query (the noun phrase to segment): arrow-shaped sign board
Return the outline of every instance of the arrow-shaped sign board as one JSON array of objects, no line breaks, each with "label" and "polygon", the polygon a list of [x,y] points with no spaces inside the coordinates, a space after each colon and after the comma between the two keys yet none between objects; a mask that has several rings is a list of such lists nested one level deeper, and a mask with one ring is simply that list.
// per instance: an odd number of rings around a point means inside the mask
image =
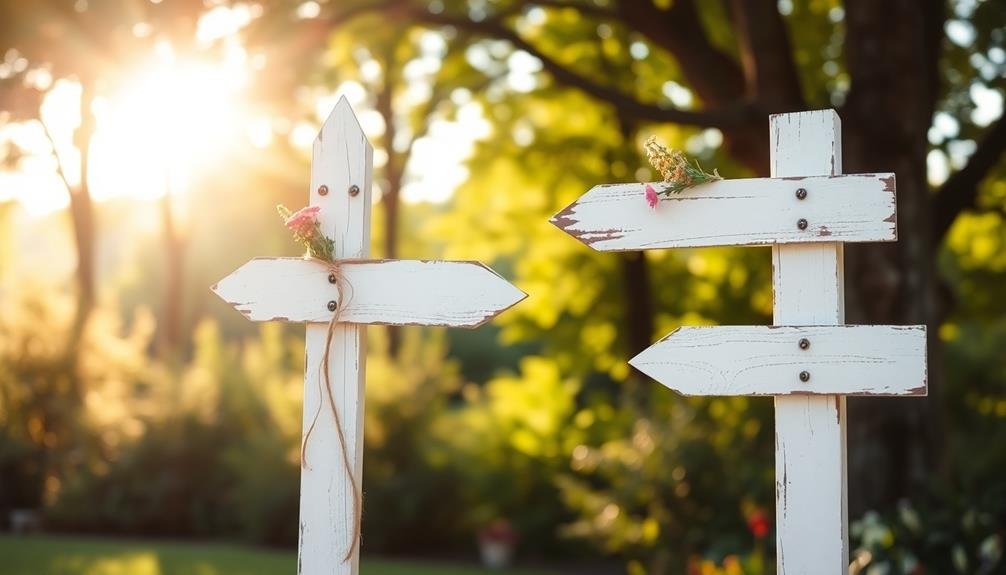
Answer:
[{"label": "arrow-shaped sign board", "polygon": [[[651,209],[645,199],[645,183],[597,185],[552,218],[551,223],[597,251],[621,251],[730,245],[763,245],[824,242],[876,242],[897,241],[894,174],[863,174],[782,178],[730,179],[700,185],[664,199]],[[662,183],[649,184],[660,190]]]},{"label": "arrow-shaped sign board", "polygon": [[212,288],[219,296],[253,321],[329,322],[333,315],[330,305],[338,310],[340,322],[362,324],[446,326],[472,328],[478,327],[526,297],[525,293],[479,262],[467,261],[375,260],[344,260],[339,265],[344,295],[328,278],[332,271],[320,262],[298,258],[256,258],[243,265]]},{"label": "arrow-shaped sign board", "polygon": [[652,208],[647,204],[646,185],[652,185],[659,193],[662,183],[601,185],[593,188],[550,220],[554,225],[597,251],[626,251],[713,246],[770,245],[773,259],[773,321],[778,327],[686,327],[678,330],[629,361],[634,367],[683,395],[774,395],[776,436],[776,520],[778,572],[841,575],[848,570],[846,467],[846,395],[926,395],[926,331],[924,326],[844,326],[844,242],[885,242],[897,240],[895,178],[893,174],[842,175],[840,120],[833,110],[774,115],[770,119],[770,178],[722,180],[702,184],[662,199]]},{"label": "arrow-shaped sign board", "polygon": [[719,396],[851,395],[878,396],[927,395],[926,328],[922,326],[839,325],[803,327],[766,326],[715,326],[679,328],[632,359],[630,364],[663,385],[684,395]]},{"label": "arrow-shaped sign board", "polygon": [[420,325],[476,327],[526,297],[524,293],[478,262],[369,260],[373,151],[346,99],[341,98],[314,141],[309,205],[317,207],[320,230],[334,241],[335,267],[302,258],[259,258],[250,261],[212,287],[217,294],[250,319],[306,323],[304,405],[298,567],[299,575],[357,575],[359,554],[360,479],[362,475],[363,421],[366,350],[365,324]]}]

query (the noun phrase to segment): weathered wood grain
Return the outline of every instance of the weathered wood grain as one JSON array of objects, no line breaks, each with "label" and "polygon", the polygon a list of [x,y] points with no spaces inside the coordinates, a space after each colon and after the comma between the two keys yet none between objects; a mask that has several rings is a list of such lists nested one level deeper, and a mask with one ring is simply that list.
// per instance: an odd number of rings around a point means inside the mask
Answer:
[{"label": "weathered wood grain", "polygon": [[[581,242],[599,251],[618,251],[729,245],[770,245],[794,243],[895,241],[897,236],[894,174],[805,176],[780,179],[765,178],[724,180],[697,186],[659,202],[656,208],[649,208],[644,196],[644,184],[633,183],[596,186],[552,218],[552,223]],[[801,188],[807,191],[805,198],[800,200],[795,192]],[[802,219],[807,221],[806,229],[800,229],[798,222]]]},{"label": "weathered wood grain", "polygon": [[[776,505],[777,575],[845,575],[849,560],[848,543],[846,437],[846,398],[840,395],[806,395],[775,397],[776,437]],[[779,325],[835,325],[844,323],[844,261],[842,243],[780,245],[773,247],[774,324]],[[772,116],[770,120],[771,176],[780,177],[841,174],[841,122],[833,109]],[[838,195],[838,202],[853,204],[858,198]]]},{"label": "weathered wood grain", "polygon": [[[685,395],[719,396],[814,395],[832,394],[886,396],[926,394],[926,326],[844,326],[799,327],[741,326],[682,327],[633,358],[630,364],[669,388]],[[800,379],[801,372],[806,372],[810,378],[805,382]]]},{"label": "weathered wood grain", "polygon": [[[306,575],[357,575],[360,549],[353,543],[357,532],[354,502],[363,500],[352,484],[362,485],[363,420],[366,348],[365,324],[420,325],[476,327],[527,296],[479,262],[369,260],[373,151],[345,98],[341,98],[314,141],[309,205],[320,207],[319,220],[322,233],[334,240],[338,275],[323,263],[296,258],[255,258],[213,286],[213,291],[253,321],[307,322],[303,430],[306,451],[301,476],[298,573]],[[327,349],[333,307],[340,312]],[[326,350],[329,354],[327,387],[323,371]],[[347,465],[342,455],[340,428],[345,440]]]},{"label": "weathered wood grain", "polygon": [[845,417],[847,395],[926,395],[925,330],[922,326],[840,326],[844,321],[843,242],[896,241],[895,179],[892,174],[841,175],[841,137],[839,117],[833,110],[776,115],[770,121],[771,179],[726,180],[695,187],[649,208],[645,198],[645,183],[597,186],[551,219],[553,224],[599,252],[728,245],[772,245],[775,324],[802,327],[736,327],[684,328],[640,354],[630,362],[672,388],[692,395],[774,395],[776,411],[777,570],[778,574],[845,574],[848,562]]},{"label": "weathered wood grain", "polygon": [[253,321],[329,322],[334,314],[328,308],[329,302],[337,302],[340,322],[365,324],[449,326],[471,328],[478,327],[526,297],[524,293],[478,261],[365,260],[339,262],[346,293],[342,294],[329,280],[330,270],[321,263],[300,258],[255,258],[214,286],[215,293]]},{"label": "weathered wood grain", "polygon": [[[342,559],[353,544],[354,522],[354,496],[340,453],[338,431],[323,387],[322,368],[328,325],[313,323],[307,325],[305,370],[303,431],[306,435],[316,412],[320,414],[307,442],[306,463],[301,472],[298,575],[358,575],[359,546],[347,562]],[[347,100],[342,97],[314,141],[309,204],[322,207],[319,215],[322,231],[335,240],[335,258],[365,258],[369,255],[371,214],[372,148],[359,125]],[[362,482],[364,399],[366,344],[365,326],[347,323],[336,326],[330,349],[329,374],[335,407],[340,418],[353,474],[359,487]],[[288,303],[297,307],[299,297],[295,295]],[[355,196],[349,193],[351,185],[360,189]],[[322,185],[328,186],[325,196],[318,193]]]}]

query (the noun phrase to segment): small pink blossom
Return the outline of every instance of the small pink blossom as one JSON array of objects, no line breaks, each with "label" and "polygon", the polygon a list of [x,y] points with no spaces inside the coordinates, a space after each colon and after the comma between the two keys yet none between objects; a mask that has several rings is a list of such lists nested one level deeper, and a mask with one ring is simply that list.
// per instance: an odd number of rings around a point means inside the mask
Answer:
[{"label": "small pink blossom", "polygon": [[645,187],[645,192],[646,200],[650,208],[655,208],[659,202],[659,198],[656,191],[652,185],[647,184]]},{"label": "small pink blossom", "polygon": [[320,207],[306,207],[293,213],[283,205],[277,205],[277,210],[287,228],[292,231],[294,240],[307,248],[306,257],[318,259],[328,262],[334,262],[334,242],[322,233],[318,219]]},{"label": "small pink blossom", "polygon": [[320,211],[320,206],[304,207],[293,214],[285,221],[286,228],[296,231],[304,231],[312,228],[317,222],[317,216]]}]

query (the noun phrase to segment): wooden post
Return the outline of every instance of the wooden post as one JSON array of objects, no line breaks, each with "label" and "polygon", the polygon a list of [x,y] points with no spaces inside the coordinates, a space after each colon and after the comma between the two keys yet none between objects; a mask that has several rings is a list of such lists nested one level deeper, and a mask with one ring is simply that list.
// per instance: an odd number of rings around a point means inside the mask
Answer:
[{"label": "wooden post", "polygon": [[[362,482],[363,428],[366,346],[365,324],[477,327],[526,297],[524,293],[479,262],[367,260],[370,245],[372,149],[345,98],[341,98],[314,142],[309,204],[320,207],[319,220],[323,234],[335,241],[335,257],[343,280],[335,286],[328,266],[302,258],[255,258],[212,287],[219,296],[251,320],[307,323],[306,342],[303,433],[307,441],[301,480],[298,573],[305,575],[357,575],[359,548],[353,540],[355,529],[354,499],[363,500],[360,492],[355,494],[342,457],[339,429],[330,409],[337,410],[353,478],[358,488]],[[333,401],[330,407],[322,370],[330,321],[337,309],[339,315],[330,346],[329,377]]]},{"label": "wooden post", "polygon": [[[779,396],[775,398],[776,442],[777,574],[782,575],[843,574],[847,572],[849,556],[847,523],[846,396]],[[844,322],[843,243],[773,245],[774,324],[779,325],[838,325]],[[836,175],[841,173],[841,128],[839,116],[832,110],[773,115],[770,120],[771,176],[775,178],[801,176]],[[813,388],[814,374],[811,370],[809,384]],[[805,201],[815,200],[811,195]]]},{"label": "wooden post", "polygon": [[[353,494],[341,458],[338,431],[326,405],[321,372],[328,326],[322,323],[307,324],[304,393],[304,434],[312,422],[314,413],[321,409],[323,417],[319,417],[306,448],[306,461],[301,476],[298,573],[356,575],[358,571],[358,545],[350,561],[342,560],[350,546],[355,521],[353,499],[363,494]],[[342,98],[324,124],[313,145],[310,197],[310,205],[322,207],[319,216],[323,233],[335,240],[335,258],[366,258],[370,251],[372,149],[346,100]],[[332,338],[329,376],[349,455],[357,485],[362,482],[362,454],[366,345],[365,326],[344,323],[337,326]]]},{"label": "wooden post", "polygon": [[926,392],[925,326],[844,326],[843,242],[897,241],[894,174],[841,175],[841,122],[833,110],[774,115],[770,120],[771,178],[714,181],[687,190],[647,208],[643,183],[597,185],[551,219],[556,226],[596,250],[613,251],[723,245],[770,245],[773,251],[774,323],[781,327],[723,326],[678,329],[631,360],[630,364],[670,388],[687,395],[775,395],[776,423],[777,570],[780,575],[844,575],[848,564],[845,421],[845,395],[884,396],[924,396]]}]

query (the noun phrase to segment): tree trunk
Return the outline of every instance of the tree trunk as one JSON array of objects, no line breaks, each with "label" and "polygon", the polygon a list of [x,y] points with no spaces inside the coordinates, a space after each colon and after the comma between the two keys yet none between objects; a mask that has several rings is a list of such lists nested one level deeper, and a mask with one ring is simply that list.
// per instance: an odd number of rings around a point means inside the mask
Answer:
[{"label": "tree trunk", "polygon": [[[623,342],[626,362],[651,345],[654,333],[653,308],[653,301],[648,262],[644,251],[618,253],[622,282],[622,299],[625,303],[624,338]],[[642,411],[646,406],[646,399],[653,387],[648,377],[634,368],[630,368],[629,376],[624,387],[623,396]],[[607,158],[609,165],[614,165],[621,155],[629,154],[636,130],[635,122],[617,113],[617,119],[624,145],[620,149],[611,151]]]},{"label": "tree trunk", "polygon": [[183,321],[185,238],[177,223],[172,198],[170,178],[165,177],[166,192],[161,201],[162,225],[164,236],[164,254],[166,258],[165,267],[163,316],[160,343],[161,357],[168,359],[176,359],[182,346],[181,331]]},{"label": "tree trunk", "polygon": [[926,177],[927,134],[937,93],[931,19],[943,20],[937,2],[852,0],[846,3],[847,31],[846,56],[853,85],[842,114],[845,134],[844,163],[846,173],[894,171],[897,177],[899,242],[891,244],[860,244],[848,246],[846,271],[848,323],[928,324],[929,331],[929,398],[920,399],[849,399],[849,512],[853,518],[868,509],[890,508],[897,498],[913,494],[929,477],[938,453],[942,367],[937,332],[941,317],[938,304],[934,241],[931,235],[931,196]]},{"label": "tree trunk", "polygon": [[95,129],[95,120],[90,108],[94,98],[94,82],[87,79],[81,79],[80,115],[82,120],[74,135],[74,142],[80,153],[79,183],[68,190],[70,200],[69,208],[73,229],[77,262],[76,274],[77,302],[75,315],[67,347],[69,356],[75,355],[82,334],[95,303],[95,274],[94,247],[95,239],[93,205],[88,182],[91,140]]},{"label": "tree trunk", "polygon": [[654,330],[653,317],[652,295],[648,265],[644,252],[627,252],[619,255],[622,280],[624,292],[623,297],[626,304],[625,315],[626,337],[624,342],[626,357],[630,359],[651,345]]}]

